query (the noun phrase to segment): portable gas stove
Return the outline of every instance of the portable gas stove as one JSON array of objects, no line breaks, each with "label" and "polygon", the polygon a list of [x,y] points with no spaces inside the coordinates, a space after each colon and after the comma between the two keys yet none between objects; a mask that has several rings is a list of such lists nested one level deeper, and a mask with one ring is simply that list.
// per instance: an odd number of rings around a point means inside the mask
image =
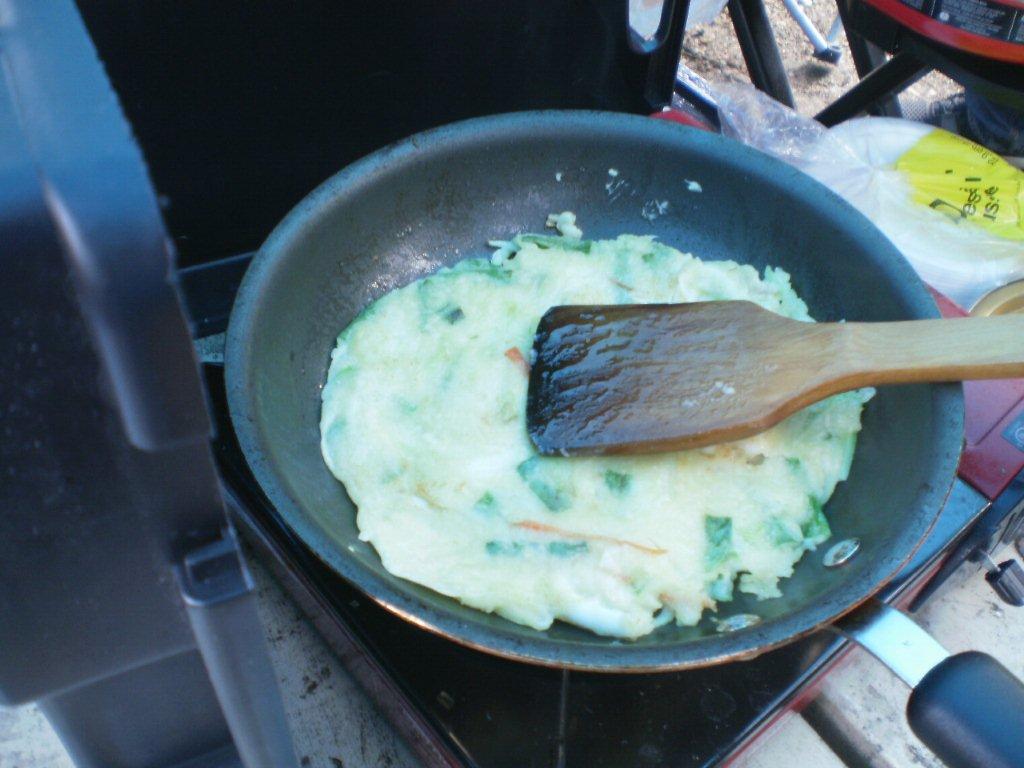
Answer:
[{"label": "portable gas stove", "polygon": [[[4,431],[20,462],[7,465],[2,562],[31,576],[3,594],[13,620],[1,622],[0,700],[39,700],[80,766],[238,765],[238,756],[287,752],[283,713],[269,694],[274,687],[233,537],[225,535],[200,388],[169,272],[168,240],[173,240],[217,434],[214,446],[220,481],[239,528],[427,766],[710,765],[728,761],[788,710],[799,708],[847,645],[825,631],[747,662],[681,673],[614,675],[556,671],[493,658],[426,633],[386,612],[327,570],[289,531],[250,476],[228,420],[217,347],[248,255],[286,210],[326,175],[395,138],[462,117],[517,109],[582,107],[642,112],[660,108],[670,98],[685,14],[677,3],[661,45],[638,52],[629,42],[622,2],[478,4],[318,3],[315,13],[283,3],[224,3],[213,16],[204,3],[148,2],[130,8],[103,0],[0,3],[0,113],[6,277],[0,287],[11,357],[1,382],[10,396]],[[928,541],[881,596],[907,603],[938,570],[938,578],[1020,532],[1024,487],[1024,383],[968,385],[969,426],[964,469]],[[456,43],[440,51],[430,33],[444,24]]]},{"label": "portable gas stove", "polygon": [[[684,672],[635,675],[598,674],[554,670],[503,660],[458,645],[413,626],[375,604],[324,566],[291,532],[262,495],[233,436],[225,399],[218,349],[234,289],[249,259],[241,257],[183,271],[183,287],[193,316],[218,429],[215,453],[237,525],[350,671],[427,766],[493,767],[566,766],[720,765],[731,760],[789,710],[798,710],[813,698],[819,680],[849,648],[846,641],[824,631],[749,661]],[[1024,533],[1024,448],[1016,434],[1024,424],[1024,381],[968,383],[968,439],[960,476],[933,531],[911,562],[881,594],[884,600],[905,606],[929,593],[957,567],[983,559],[981,554]],[[944,314],[963,314],[962,310],[943,300]]]}]

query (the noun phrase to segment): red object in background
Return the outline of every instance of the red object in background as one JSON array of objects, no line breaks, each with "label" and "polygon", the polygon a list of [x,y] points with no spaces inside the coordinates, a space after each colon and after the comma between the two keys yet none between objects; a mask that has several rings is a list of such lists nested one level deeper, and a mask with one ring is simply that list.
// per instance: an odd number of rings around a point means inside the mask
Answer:
[{"label": "red object in background", "polygon": [[868,4],[903,26],[929,39],[953,48],[986,58],[1014,64],[1024,64],[1024,37],[1020,17],[1024,12],[1024,4],[1018,0],[955,0],[939,3],[920,3],[913,0],[863,0]]},{"label": "red object in background", "polygon": [[713,127],[708,124],[699,117],[682,111],[677,109],[667,109],[663,111],[650,114],[650,118],[665,120],[687,126],[697,128],[702,130],[714,132]]},{"label": "red object in background", "polygon": [[[1014,433],[1010,426],[1019,423],[1024,430],[1024,379],[969,381],[964,383],[966,416],[965,445],[959,469],[959,476],[990,499],[994,499],[1024,467],[1024,451],[1012,439]],[[949,318],[967,317],[968,313],[944,296],[933,290],[933,295],[943,316]]]}]

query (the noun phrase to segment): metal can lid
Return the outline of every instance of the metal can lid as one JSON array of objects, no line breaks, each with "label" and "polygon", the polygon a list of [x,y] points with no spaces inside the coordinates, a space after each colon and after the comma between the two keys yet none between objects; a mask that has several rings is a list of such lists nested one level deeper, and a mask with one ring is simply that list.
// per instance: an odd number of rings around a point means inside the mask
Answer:
[{"label": "metal can lid", "polygon": [[971,316],[988,316],[1018,313],[1024,313],[1024,280],[1017,280],[994,290],[979,299],[970,310]]}]

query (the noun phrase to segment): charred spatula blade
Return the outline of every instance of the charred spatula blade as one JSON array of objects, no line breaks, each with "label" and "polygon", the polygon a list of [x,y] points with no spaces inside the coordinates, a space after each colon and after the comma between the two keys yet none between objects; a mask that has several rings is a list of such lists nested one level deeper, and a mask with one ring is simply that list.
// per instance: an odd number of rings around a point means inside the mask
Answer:
[{"label": "charred spatula blade", "polygon": [[[787,321],[746,302],[707,302],[703,303],[588,306],[561,306],[552,308],[541,319],[535,336],[527,402],[527,431],[538,450],[544,454],[580,455],[602,453],[638,453],[694,447],[719,442],[721,429],[700,433],[710,421],[728,426],[737,420],[731,415],[737,410],[735,361],[749,349],[750,340],[738,337],[731,326],[735,310],[756,314],[756,319]],[[701,376],[692,377],[693,366],[700,366]]]}]

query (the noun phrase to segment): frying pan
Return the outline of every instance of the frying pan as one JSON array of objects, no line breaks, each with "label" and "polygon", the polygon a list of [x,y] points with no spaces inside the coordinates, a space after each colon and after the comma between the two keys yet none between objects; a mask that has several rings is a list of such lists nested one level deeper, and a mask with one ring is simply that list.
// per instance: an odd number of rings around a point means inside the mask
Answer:
[{"label": "frying pan", "polygon": [[[935,305],[914,272],[887,240],[851,206],[799,171],[722,137],[647,118],[596,112],[533,112],[470,120],[417,135],[375,153],[341,171],[304,199],[277,227],[255,257],[237,295],[226,343],[226,385],[233,424],[254,475],[283,518],[325,563],[391,611],[428,630],[483,651],[528,662],[577,669],[629,672],[679,669],[747,658],[832,623],[864,602],[906,562],[931,527],[954,479],[963,435],[963,399],[958,385],[918,385],[883,388],[867,406],[851,473],[826,506],[835,541],[856,537],[862,548],[841,568],[825,568],[820,552],[806,555],[783,585],[784,597],[760,602],[742,595],[719,614],[757,614],[761,623],[734,632],[720,633],[709,618],[694,627],[665,626],[645,638],[625,643],[561,623],[541,632],[478,611],[386,572],[372,547],[358,539],[353,503],[320,458],[320,395],[337,335],[367,302],[462,258],[489,254],[486,241],[541,229],[548,213],[573,210],[591,239],[644,232],[703,258],[783,267],[817,320],[884,321],[938,317]],[[901,614],[869,601],[841,625],[868,644],[895,627],[899,646],[916,648],[900,673],[917,688],[911,703],[911,722],[951,765],[1010,766],[1024,753],[1024,687],[988,656],[950,657]],[[986,685],[1007,707],[1002,711],[962,700],[963,686]],[[959,721],[960,737],[951,738],[948,722]],[[927,704],[915,724],[914,700]],[[658,203],[668,201],[668,210],[654,218]]]}]

